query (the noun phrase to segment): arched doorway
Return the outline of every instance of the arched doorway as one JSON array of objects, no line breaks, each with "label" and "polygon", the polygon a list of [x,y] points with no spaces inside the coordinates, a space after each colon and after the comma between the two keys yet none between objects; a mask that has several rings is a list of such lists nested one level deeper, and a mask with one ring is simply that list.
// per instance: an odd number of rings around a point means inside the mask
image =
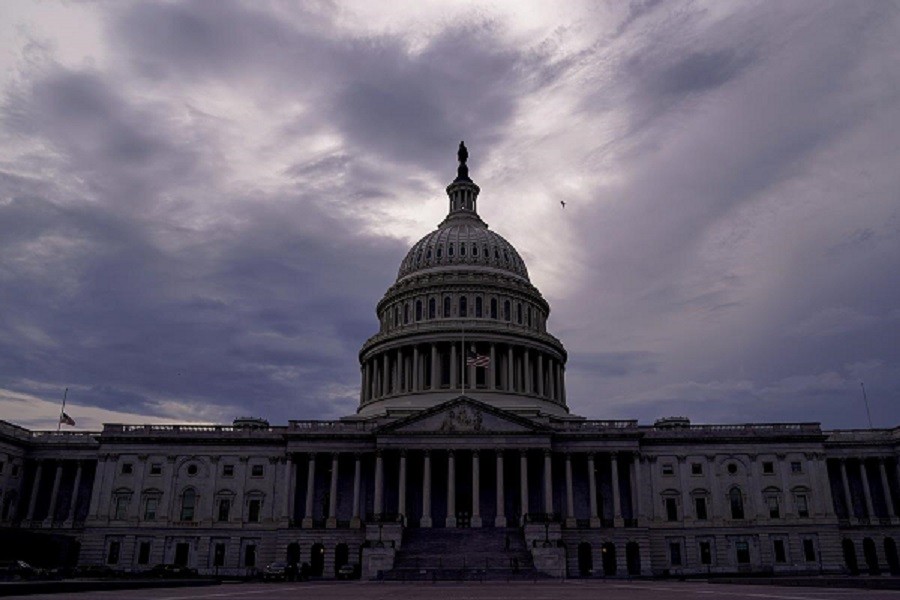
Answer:
[{"label": "arched doorway", "polygon": [[893,538],[887,537],[884,541],[884,549],[887,562],[890,573],[895,575],[900,574],[900,558],[898,558],[898,551],[896,543]]},{"label": "arched doorway", "polygon": [[334,568],[335,575],[336,577],[340,568],[349,563],[349,549],[346,543],[340,543],[335,547]]},{"label": "arched doorway", "polygon": [[590,542],[581,542],[578,546],[578,568],[579,576],[584,577],[588,577],[592,575],[593,571],[593,565],[592,548]]},{"label": "arched doorway", "polygon": [[611,542],[607,542],[601,545],[602,563],[604,576],[612,576],[616,575],[616,552],[615,545]]},{"label": "arched doorway", "polygon": [[880,568],[878,560],[875,542],[870,538],[864,538],[863,543],[863,548],[864,556],[869,574],[874,575],[880,574]]},{"label": "arched doorway", "polygon": [[627,570],[629,575],[640,575],[641,569],[640,549],[638,543],[633,541],[626,544],[626,554]]},{"label": "arched doorway", "polygon": [[321,543],[317,543],[312,546],[310,556],[310,575],[316,577],[320,577],[324,574],[325,558],[325,547]]},{"label": "arched doorway", "polygon": [[845,565],[851,575],[859,575],[859,570],[855,550],[855,546],[852,540],[845,538],[842,542],[842,548]]},{"label": "arched doorway", "polygon": [[291,565],[295,565],[299,564],[300,560],[300,545],[296,542],[288,545],[287,549],[286,562]]}]

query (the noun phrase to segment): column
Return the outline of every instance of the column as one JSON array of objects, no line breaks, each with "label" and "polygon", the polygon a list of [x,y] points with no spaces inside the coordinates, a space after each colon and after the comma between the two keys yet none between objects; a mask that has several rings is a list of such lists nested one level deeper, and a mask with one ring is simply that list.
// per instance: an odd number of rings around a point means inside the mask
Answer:
[{"label": "column", "polygon": [[422,517],[420,521],[420,526],[424,528],[428,528],[432,527],[431,507],[431,470],[430,451],[426,450],[424,454],[423,471],[423,496]]},{"label": "column", "polygon": [[315,481],[315,453],[308,454],[308,465],[307,480],[304,517],[302,523],[302,528],[311,528],[313,525],[313,509]]},{"label": "column", "polygon": [[293,460],[293,454],[288,453],[285,459],[286,478],[284,478],[286,482],[286,489],[284,490],[283,503],[282,518],[287,520],[289,527],[294,518],[294,505],[293,501],[296,484],[296,471],[295,464]]},{"label": "column", "polygon": [[544,396],[544,366],[543,353],[538,352],[537,361],[537,370],[538,374],[537,381],[537,394],[542,397]]},{"label": "column", "polygon": [[867,515],[870,521],[875,519],[876,517],[873,505],[871,493],[866,466],[865,459],[861,457],[860,462],[860,470],[863,487],[864,497],[867,511]]},{"label": "column", "polygon": [[559,399],[560,403],[566,403],[566,393],[565,372],[565,368],[564,364],[560,363],[559,368],[559,383],[560,387],[559,394]]},{"label": "column", "polygon": [[[710,490],[710,505],[708,508],[708,516],[710,520],[714,520],[724,513],[720,508],[721,501],[719,487],[719,481],[716,469],[715,455],[706,455],[707,464],[706,471],[708,474],[708,479]],[[650,506],[654,506],[653,495],[651,494],[651,499]],[[653,476],[653,471],[651,470],[650,480],[652,486]]]},{"label": "column", "polygon": [[366,361],[364,365],[364,381],[365,385],[364,400],[367,401],[371,399],[371,388],[372,384],[371,379],[371,373],[370,362]]},{"label": "column", "polygon": [[884,491],[884,497],[888,515],[890,519],[894,520],[896,517],[896,513],[894,507],[885,465],[885,457],[879,457],[878,461],[881,480]]},{"label": "column", "polygon": [[376,520],[380,520],[383,515],[383,483],[384,479],[383,468],[383,458],[381,450],[376,451],[376,459],[374,488],[374,511]]},{"label": "column", "polygon": [[527,515],[529,511],[528,500],[528,466],[527,451],[523,449],[520,453],[520,500],[522,516],[522,523],[524,524]]},{"label": "column", "polygon": [[557,361],[553,362],[554,385],[555,391],[554,398],[558,403],[561,399],[560,371],[560,363]]},{"label": "column", "polygon": [[437,348],[436,344],[432,343],[430,347],[431,351],[431,389],[433,390],[439,388],[438,361],[438,357]]},{"label": "column", "polygon": [[482,527],[482,522],[480,511],[480,471],[479,450],[474,450],[472,454],[472,494],[471,527]]},{"label": "column", "polygon": [[387,352],[382,354],[382,380],[380,385],[381,391],[381,395],[385,396],[389,395],[390,391],[389,383],[390,383],[389,365],[389,361]]},{"label": "column", "polygon": [[400,456],[399,469],[398,496],[398,512],[401,518],[401,523],[406,526],[407,513],[406,506],[406,493],[407,471],[407,461],[406,450],[401,450]]},{"label": "column", "polygon": [[354,477],[353,500],[351,524],[351,528],[357,528],[361,527],[360,510],[361,472],[361,457],[359,453],[355,454]]},{"label": "column", "polygon": [[497,358],[495,344],[491,342],[490,347],[490,364],[488,372],[489,381],[488,384],[488,389],[493,390],[497,389],[497,367],[496,360]]},{"label": "column", "polygon": [[92,489],[89,510],[89,518],[95,518],[99,516],[100,495],[105,471],[106,455],[99,455],[92,484]]},{"label": "column", "polygon": [[617,454],[616,452],[611,452],[610,455],[611,475],[612,483],[614,522],[614,527],[622,527],[624,523],[621,512],[621,500],[619,486]]},{"label": "column", "polygon": [[332,457],[330,485],[329,500],[329,513],[326,522],[326,528],[337,528],[337,499],[338,489],[339,467],[339,453],[333,453]]},{"label": "column", "polygon": [[505,514],[504,479],[504,471],[503,450],[497,450],[496,455],[496,502],[497,508],[495,520],[495,527],[507,527],[507,520]]},{"label": "column", "polygon": [[76,464],[76,473],[69,508],[65,519],[70,522],[76,520],[76,514],[78,494],[81,483],[83,468],[83,461],[77,459]]},{"label": "column", "polygon": [[515,390],[514,370],[514,354],[512,346],[508,346],[507,351],[507,391],[511,392]]},{"label": "column", "polygon": [[633,478],[632,489],[632,501],[633,517],[639,526],[639,519],[643,519],[642,511],[641,488],[641,473],[640,469],[641,457],[639,453],[635,452],[632,459],[632,474]]},{"label": "column", "polygon": [[61,461],[57,461],[49,506],[47,515],[44,520],[49,523],[53,521],[55,517],[55,512],[62,473],[63,466]]},{"label": "column", "polygon": [[419,354],[419,349],[418,345],[413,346],[412,383],[412,391],[417,392],[421,391],[420,386],[420,370],[419,365],[420,361]]},{"label": "column", "polygon": [[589,493],[590,527],[601,527],[601,522],[598,513],[598,506],[596,488],[596,472],[593,452],[587,454],[588,475]]},{"label": "column", "polygon": [[31,522],[34,518],[34,513],[43,470],[43,461],[38,461],[30,499],[26,519]]},{"label": "column", "polygon": [[402,349],[398,348],[396,352],[396,357],[394,367],[394,383],[393,390],[395,394],[399,394],[404,390],[405,384]]},{"label": "column", "polygon": [[366,370],[365,365],[361,365],[360,368],[361,375],[360,396],[360,404],[365,403],[366,399]]},{"label": "column", "polygon": [[850,491],[846,467],[846,459],[844,458],[839,459],[840,463],[841,475],[844,494],[846,501],[847,514],[848,519],[854,519],[856,516],[854,510],[852,497]]},{"label": "column", "polygon": [[523,391],[528,394],[533,393],[531,372],[530,365],[530,349],[525,348],[523,352]]},{"label": "column", "polygon": [[453,450],[448,451],[448,478],[447,487],[448,491],[447,500],[447,510],[446,527],[456,527],[456,507],[455,502],[456,498],[455,479],[455,463]]},{"label": "column", "polygon": [[455,391],[459,386],[459,379],[458,374],[459,368],[457,356],[457,348],[455,343],[452,343],[450,347],[450,388]]},{"label": "column", "polygon": [[573,479],[572,475],[571,454],[566,452],[565,459],[566,495],[567,500],[566,511],[566,527],[574,527],[576,523],[574,508]]},{"label": "column", "polygon": [[127,518],[132,521],[138,521],[141,516],[141,491],[144,487],[144,476],[149,458],[148,454],[143,454],[137,456],[137,462],[134,467],[134,472],[133,479],[134,483],[133,488],[133,495],[130,502],[127,513]]},{"label": "column", "polygon": [[544,454],[544,510],[549,515],[553,514],[552,473],[551,451],[549,449],[545,449]]}]

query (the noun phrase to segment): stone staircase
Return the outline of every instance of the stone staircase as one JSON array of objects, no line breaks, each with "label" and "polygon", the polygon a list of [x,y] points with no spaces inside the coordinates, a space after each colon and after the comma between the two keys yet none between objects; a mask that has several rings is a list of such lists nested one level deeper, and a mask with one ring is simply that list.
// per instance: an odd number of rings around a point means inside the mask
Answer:
[{"label": "stone staircase", "polygon": [[392,580],[489,580],[531,579],[543,577],[536,572],[531,553],[527,547],[521,530],[514,528],[499,528],[419,529],[411,528],[404,531],[401,546],[396,555],[393,569],[385,577]]}]

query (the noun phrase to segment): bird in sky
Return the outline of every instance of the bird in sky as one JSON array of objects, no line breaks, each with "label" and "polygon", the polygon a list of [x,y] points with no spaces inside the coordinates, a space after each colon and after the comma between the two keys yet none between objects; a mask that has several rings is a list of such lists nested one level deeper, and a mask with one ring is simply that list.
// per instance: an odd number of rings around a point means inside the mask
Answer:
[{"label": "bird in sky", "polygon": [[563,209],[564,208],[566,207],[566,202],[561,200],[560,199],[560,203]]}]

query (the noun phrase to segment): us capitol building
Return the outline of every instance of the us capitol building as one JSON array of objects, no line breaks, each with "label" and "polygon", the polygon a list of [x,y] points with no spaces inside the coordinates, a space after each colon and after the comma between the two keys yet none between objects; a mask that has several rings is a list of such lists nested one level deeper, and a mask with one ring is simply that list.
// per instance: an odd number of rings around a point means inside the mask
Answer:
[{"label": "us capitol building", "polygon": [[738,573],[900,572],[896,539],[900,536],[900,428],[823,431],[817,422],[697,426],[682,418],[664,418],[651,425],[631,420],[590,420],[570,414],[566,400],[566,349],[547,329],[550,306],[532,282],[517,250],[478,217],[479,188],[468,176],[466,147],[460,145],[458,177],[447,187],[450,211],[438,228],[413,245],[400,265],[397,277],[376,307],[380,330],[360,348],[360,399],[357,414],[333,421],[295,420],[276,427],[261,419],[238,419],[231,425],[105,425],[100,432],[34,432],[0,420],[0,546],[5,554],[21,551],[33,556],[3,556],[138,571],[159,563],[179,563],[209,574],[244,575],[275,561],[308,565],[313,575],[333,578],[341,565],[359,563],[363,577],[429,578],[477,573],[596,577]]}]

